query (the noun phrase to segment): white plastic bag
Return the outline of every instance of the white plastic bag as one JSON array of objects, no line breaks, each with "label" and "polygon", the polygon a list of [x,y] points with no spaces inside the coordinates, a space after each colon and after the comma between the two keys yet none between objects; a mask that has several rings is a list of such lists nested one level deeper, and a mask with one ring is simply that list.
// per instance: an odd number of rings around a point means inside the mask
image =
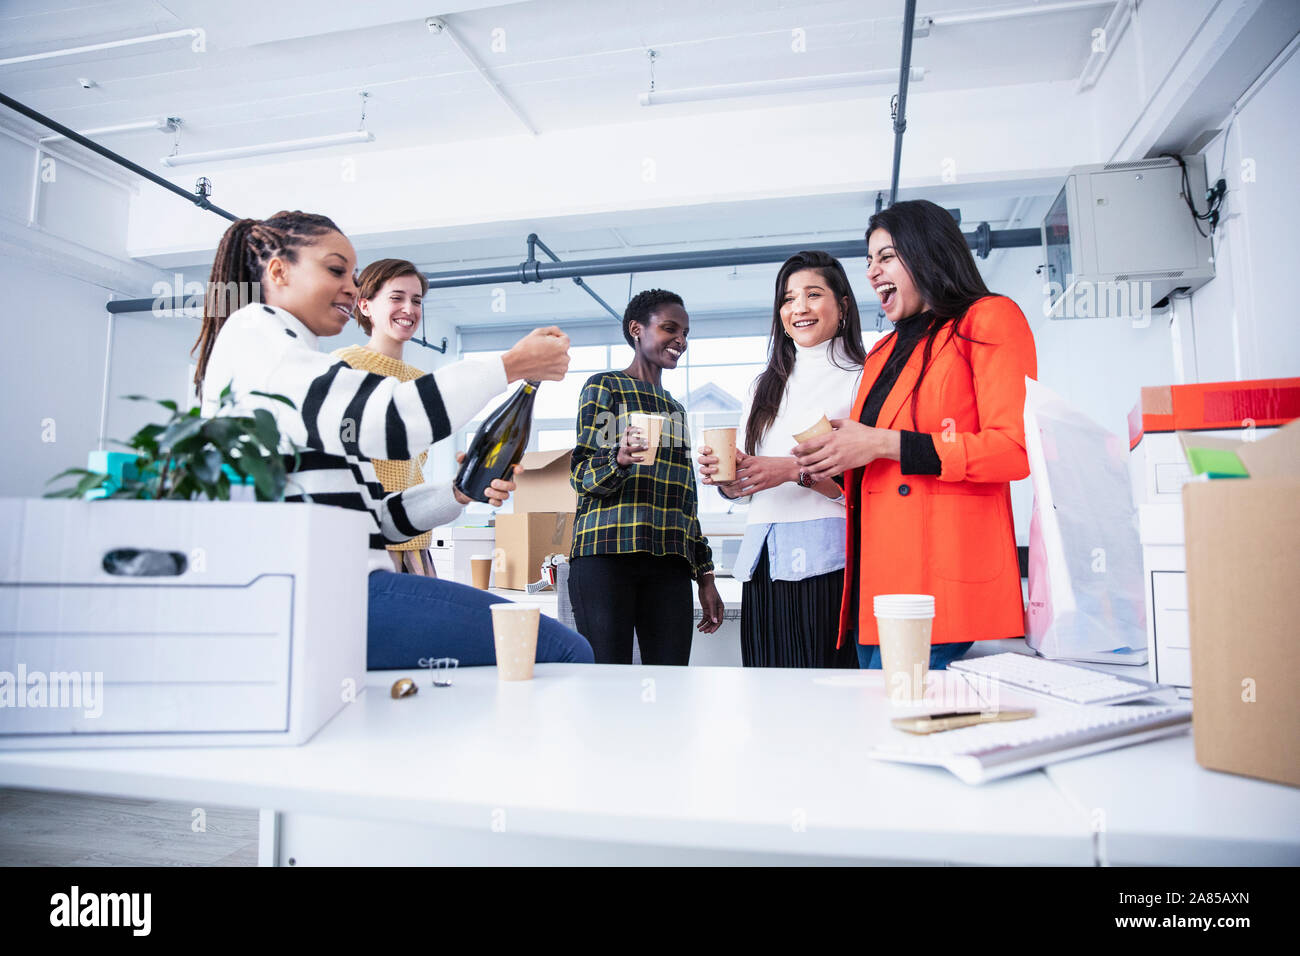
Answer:
[{"label": "white plastic bag", "polygon": [[1126,444],[1037,382],[1027,378],[1024,418],[1027,450],[1034,496],[1029,549],[1029,601],[1026,616],[1026,643],[1047,658],[1138,664],[1146,662],[1146,635],[1143,566],[1137,515],[1131,496]]}]

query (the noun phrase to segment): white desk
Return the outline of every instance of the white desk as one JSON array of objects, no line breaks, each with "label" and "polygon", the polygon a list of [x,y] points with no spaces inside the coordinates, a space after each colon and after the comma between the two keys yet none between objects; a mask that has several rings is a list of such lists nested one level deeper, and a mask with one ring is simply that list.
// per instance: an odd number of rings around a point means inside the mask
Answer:
[{"label": "white desk", "polygon": [[414,698],[393,701],[386,692],[397,672],[374,672],[367,690],[305,746],[297,748],[32,752],[0,754],[0,785],[274,808],[282,814],[278,862],[318,863],[403,862],[762,862],[871,861],[1091,864],[1092,844],[1086,821],[1040,772],[974,790],[942,770],[879,764],[864,756],[888,708],[877,674],[852,674],[874,687],[814,684],[828,672],[695,668],[541,665],[533,682],[501,684],[492,668],[462,669],[449,689],[422,688]]},{"label": "white desk", "polygon": [[[1098,859],[1092,807],[1106,809],[1106,848],[1113,862],[1300,863],[1300,791],[1203,771],[1194,764],[1187,736],[974,788],[941,769],[877,763],[865,755],[891,715],[877,672],[556,665],[539,665],[534,682],[501,684],[492,667],[461,670],[452,688],[434,689],[423,675],[418,696],[393,701],[386,691],[399,672],[372,672],[368,690],[303,747],[0,753],[0,785],[264,808],[263,862],[332,863],[739,863],[880,862],[1092,865]],[[1176,799],[1193,811],[1163,814],[1159,801]]]},{"label": "white desk", "polygon": [[1113,865],[1251,865],[1294,866],[1300,864],[1300,790],[1280,784],[1204,769],[1195,762],[1192,736],[1180,736],[1046,767],[1046,775],[1085,810],[1096,827],[1099,861]]}]

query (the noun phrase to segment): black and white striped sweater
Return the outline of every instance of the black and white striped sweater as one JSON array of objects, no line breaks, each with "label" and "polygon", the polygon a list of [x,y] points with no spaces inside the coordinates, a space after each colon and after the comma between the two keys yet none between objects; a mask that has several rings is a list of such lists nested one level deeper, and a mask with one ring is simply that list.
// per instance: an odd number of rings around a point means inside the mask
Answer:
[{"label": "black and white striped sweater", "polygon": [[[449,484],[422,484],[401,492],[385,493],[369,459],[408,459],[458,430],[508,385],[501,359],[461,361],[406,383],[358,370],[317,350],[317,336],[287,310],[252,303],[231,314],[215,341],[205,374],[203,415],[215,415],[221,393],[228,383],[236,402],[231,414],[246,415],[261,407],[274,414],[281,434],[305,449],[298,472],[291,476],[287,501],[306,500],[369,512],[376,523],[370,541],[370,570],[393,570],[385,545],[404,541],[458,517],[461,511]],[[295,408],[254,394],[253,390],[281,394],[294,401]]]}]

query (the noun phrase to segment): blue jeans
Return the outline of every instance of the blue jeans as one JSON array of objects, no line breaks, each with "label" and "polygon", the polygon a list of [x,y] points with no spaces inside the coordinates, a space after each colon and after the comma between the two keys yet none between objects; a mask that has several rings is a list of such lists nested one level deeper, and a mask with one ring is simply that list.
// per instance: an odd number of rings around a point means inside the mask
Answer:
[{"label": "blue jeans", "polygon": [[[973,646],[973,641],[963,643],[951,643],[932,645],[929,670],[946,670],[948,664],[960,657]],[[869,645],[857,644],[857,650],[860,669],[882,669],[879,645]]]},{"label": "blue jeans", "polygon": [[[490,605],[509,602],[484,591],[441,579],[376,570],[369,575],[367,667],[373,670],[414,668],[421,657],[454,657],[461,666],[493,666],[496,662]],[[543,613],[540,618],[537,646],[537,662],[595,662],[591,646],[583,636]]]}]

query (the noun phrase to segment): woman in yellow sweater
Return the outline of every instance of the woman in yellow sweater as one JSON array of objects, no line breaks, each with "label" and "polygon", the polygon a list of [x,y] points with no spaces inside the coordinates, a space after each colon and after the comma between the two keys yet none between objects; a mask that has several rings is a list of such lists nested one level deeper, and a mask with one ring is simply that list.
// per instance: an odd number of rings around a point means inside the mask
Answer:
[{"label": "woman in yellow sweater", "polygon": [[[361,327],[371,337],[366,346],[348,346],[331,353],[351,367],[407,382],[425,375],[426,371],[404,362],[402,358],[405,343],[412,338],[422,320],[422,300],[427,291],[427,280],[412,262],[398,259],[381,259],[367,266],[358,279],[358,292],[354,316]],[[372,460],[375,472],[386,492],[402,491],[425,482],[422,469],[427,457],[427,449],[414,458],[402,461]],[[426,532],[405,542],[387,546],[397,572],[436,576],[428,549],[432,533]],[[457,501],[463,506],[470,500],[452,489]],[[503,498],[494,487],[487,490],[489,498]]]}]

